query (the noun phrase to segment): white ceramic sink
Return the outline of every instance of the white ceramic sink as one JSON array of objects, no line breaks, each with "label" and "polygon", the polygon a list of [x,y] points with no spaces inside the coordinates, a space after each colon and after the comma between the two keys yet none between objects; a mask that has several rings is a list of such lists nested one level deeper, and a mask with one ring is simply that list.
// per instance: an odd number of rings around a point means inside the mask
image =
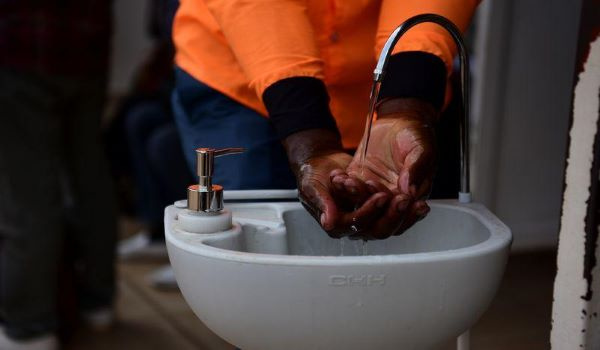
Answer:
[{"label": "white ceramic sink", "polygon": [[508,255],[511,238],[510,230],[480,204],[460,204],[456,201],[430,201],[431,211],[427,217],[401,236],[367,243],[365,257],[362,241],[331,239],[297,202],[286,202],[232,204],[227,206],[233,213],[234,227],[228,231],[212,234],[199,234],[182,231],[177,218],[183,209],[171,206],[166,209],[165,220],[166,240],[170,259],[180,288],[187,302],[199,318],[218,335],[243,350],[372,349],[434,349],[472,327],[489,305],[499,285]]}]

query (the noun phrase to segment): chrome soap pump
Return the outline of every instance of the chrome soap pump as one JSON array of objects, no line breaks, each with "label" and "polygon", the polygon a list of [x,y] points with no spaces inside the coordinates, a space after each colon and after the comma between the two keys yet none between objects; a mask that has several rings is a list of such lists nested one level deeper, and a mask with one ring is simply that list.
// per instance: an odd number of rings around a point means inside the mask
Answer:
[{"label": "chrome soap pump", "polygon": [[199,233],[212,233],[229,230],[232,226],[232,217],[231,212],[224,208],[223,199],[223,187],[217,184],[213,184],[212,179],[215,167],[215,158],[218,157],[233,154],[241,153],[245,150],[242,148],[226,148],[222,149],[204,148],[196,148],[197,162],[197,174],[199,178],[199,183],[188,187],[187,194],[187,209],[178,215],[178,220],[183,230],[188,232]]}]

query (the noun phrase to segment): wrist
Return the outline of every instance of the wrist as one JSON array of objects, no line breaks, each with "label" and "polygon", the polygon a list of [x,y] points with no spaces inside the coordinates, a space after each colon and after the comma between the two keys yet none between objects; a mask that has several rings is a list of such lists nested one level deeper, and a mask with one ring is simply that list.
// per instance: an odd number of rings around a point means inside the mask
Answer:
[{"label": "wrist", "polygon": [[379,96],[382,98],[417,98],[429,102],[437,109],[441,109],[444,103],[446,89],[447,71],[444,62],[437,56],[430,53],[418,51],[406,51],[391,55],[389,59],[386,74],[386,78],[382,83]]},{"label": "wrist", "polygon": [[416,98],[388,98],[381,101],[377,104],[377,119],[407,119],[421,121],[429,125],[434,125],[438,118],[440,113],[432,104],[424,100]]},{"label": "wrist", "polygon": [[291,134],[282,140],[282,142],[287,154],[291,167],[295,174],[298,174],[300,167],[311,159],[316,157],[329,155],[335,153],[344,152],[339,134],[328,129],[308,129]]},{"label": "wrist", "polygon": [[329,107],[329,97],[326,86],[323,81],[316,78],[308,77],[290,77],[276,82],[267,88],[264,92],[262,98],[269,115],[269,120],[273,126],[277,136],[282,140],[293,134],[304,130],[317,129],[327,129],[335,132],[339,132],[334,118]]}]

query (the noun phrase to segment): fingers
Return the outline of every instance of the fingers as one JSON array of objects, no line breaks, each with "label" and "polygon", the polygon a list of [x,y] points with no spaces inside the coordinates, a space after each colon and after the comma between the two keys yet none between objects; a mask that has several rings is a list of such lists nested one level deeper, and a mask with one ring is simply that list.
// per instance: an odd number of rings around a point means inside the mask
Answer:
[{"label": "fingers", "polygon": [[382,192],[378,192],[372,196],[357,209],[349,212],[342,212],[337,216],[337,220],[333,229],[328,232],[330,236],[337,237],[352,235],[359,235],[364,231],[369,231],[370,229],[386,209],[390,198],[389,194]]},{"label": "fingers", "polygon": [[412,204],[400,225],[393,233],[393,235],[399,235],[403,233],[408,229],[413,226],[416,222],[422,219],[429,213],[430,209],[426,202],[421,200],[413,203]]},{"label": "fingers", "polygon": [[416,200],[423,200],[428,199],[432,189],[432,177],[425,179],[416,190],[413,198]]},{"label": "fingers", "polygon": [[386,193],[378,192],[372,196],[362,205],[356,210],[352,212],[340,215],[339,219],[339,223],[343,226],[349,227],[354,226],[355,230],[368,229],[371,224],[381,215],[387,206],[390,197]]},{"label": "fingers", "polygon": [[371,180],[367,180],[365,183],[367,187],[371,193],[383,192],[388,194],[391,198],[394,195],[390,189],[385,185],[380,182]]},{"label": "fingers", "polygon": [[330,179],[337,175],[341,175],[346,174],[346,171],[342,169],[335,169],[330,172]]},{"label": "fingers", "polygon": [[[337,238],[358,232],[366,228],[370,228],[385,211],[391,196],[389,190],[377,191],[378,186],[374,183],[370,186],[358,179],[351,178],[342,171],[331,171],[331,185],[324,181],[318,181],[313,178],[308,179],[300,184],[299,198],[302,204],[306,209],[321,225],[324,230],[333,238]],[[347,208],[344,208],[339,204],[345,202]]]},{"label": "fingers", "polygon": [[434,153],[432,149],[420,145],[413,148],[406,156],[404,160],[404,165],[399,175],[398,183],[398,187],[402,193],[409,194],[415,196],[417,191],[420,187],[424,179],[429,179],[433,173],[434,163]]},{"label": "fingers", "polygon": [[422,200],[413,202],[410,197],[404,194],[400,194],[393,198],[385,214],[376,220],[369,229],[355,234],[353,238],[381,239],[385,239],[393,235],[399,235],[403,233],[417,222],[425,217],[429,213],[430,209],[426,202]]},{"label": "fingers", "polygon": [[428,214],[430,208],[424,200],[413,201],[410,196],[403,194],[398,194],[392,198],[386,192],[378,192],[370,197],[365,203],[356,210],[349,212],[344,212],[338,211],[336,215],[327,216],[323,213],[320,221],[322,226],[332,238],[339,238],[345,236],[351,236],[352,238],[379,239],[385,239],[393,235],[400,235]]},{"label": "fingers", "polygon": [[[343,169],[336,169],[330,173],[330,180],[329,193],[325,187],[317,191],[321,213],[318,219],[325,231],[332,237],[337,238],[349,235],[353,238],[382,239],[401,234],[425,216],[430,210],[425,201],[430,191],[432,182],[431,178],[432,172],[431,167],[422,167],[428,162],[420,162],[411,157],[409,164],[413,173],[423,177],[419,181],[409,186],[408,192],[393,193],[388,187],[377,181],[369,180],[365,181],[349,176]],[[414,152],[414,157],[423,156],[423,151]],[[406,177],[405,181],[410,179],[410,173],[408,170]]]},{"label": "fingers", "polygon": [[410,197],[404,194],[398,194],[390,202],[384,213],[372,226],[367,233],[367,238],[372,239],[384,239],[390,236],[395,232],[394,228],[400,226],[404,219],[407,210],[411,203]]},{"label": "fingers", "polygon": [[360,205],[368,199],[374,193],[362,180],[350,176],[339,168],[330,173],[330,180],[332,187],[332,193],[333,197],[341,207],[348,211],[352,211],[358,205]]},{"label": "fingers", "polygon": [[302,204],[313,217],[320,223],[324,230],[328,231],[333,229],[338,219],[339,211],[335,201],[331,196],[328,188],[322,183],[318,181],[311,182],[311,183],[300,185],[299,194],[299,198]]}]

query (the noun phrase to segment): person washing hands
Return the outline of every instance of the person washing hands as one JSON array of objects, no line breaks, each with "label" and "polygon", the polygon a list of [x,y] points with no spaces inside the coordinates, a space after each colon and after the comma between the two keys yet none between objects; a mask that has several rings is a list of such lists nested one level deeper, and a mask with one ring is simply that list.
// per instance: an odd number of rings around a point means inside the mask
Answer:
[{"label": "person washing hands", "polygon": [[425,201],[431,190],[436,165],[435,126],[449,99],[448,81],[456,48],[450,36],[436,24],[421,24],[410,30],[398,44],[390,60],[377,107],[377,119],[373,124],[364,170],[359,162],[359,155],[366,142],[362,137],[374,67],[379,53],[390,33],[405,20],[417,14],[435,13],[446,17],[464,31],[479,1],[473,0],[364,0],[360,1],[288,0],[182,0],[174,23],[174,40],[176,48],[176,85],[173,95],[173,107],[189,167],[195,167],[195,147],[246,147],[246,154],[221,159],[213,180],[228,189],[298,188],[301,201],[330,236],[337,237],[352,233],[355,238],[383,239],[403,232],[428,213],[429,209]]},{"label": "person washing hands", "polygon": [[[431,189],[435,160],[433,124],[437,114],[434,108],[425,102],[409,98],[398,98],[382,102],[377,109],[379,119],[373,125],[364,167],[361,167],[360,155],[366,142],[363,138],[353,158],[340,148],[328,147],[335,142],[331,137],[325,146],[310,140],[314,151],[307,152],[308,157],[291,157],[301,161],[293,165],[299,181],[299,188],[302,202],[330,235],[337,238],[346,235],[367,239],[383,239],[403,232],[428,213],[429,209],[425,201]],[[293,152],[298,148],[294,143],[302,144],[302,138],[314,140],[310,135],[321,131],[305,131],[290,136],[283,142],[287,149]],[[320,138],[328,139],[324,133]]]}]

